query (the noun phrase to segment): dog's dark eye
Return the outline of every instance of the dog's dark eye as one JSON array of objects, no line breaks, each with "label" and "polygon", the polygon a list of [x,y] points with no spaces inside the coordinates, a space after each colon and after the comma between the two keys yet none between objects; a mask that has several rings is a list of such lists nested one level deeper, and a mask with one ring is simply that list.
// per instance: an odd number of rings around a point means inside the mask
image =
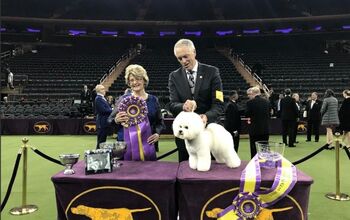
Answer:
[{"label": "dog's dark eye", "polygon": [[186,129],[188,129],[188,126],[183,127]]},{"label": "dog's dark eye", "polygon": [[179,127],[182,128],[181,124]]}]

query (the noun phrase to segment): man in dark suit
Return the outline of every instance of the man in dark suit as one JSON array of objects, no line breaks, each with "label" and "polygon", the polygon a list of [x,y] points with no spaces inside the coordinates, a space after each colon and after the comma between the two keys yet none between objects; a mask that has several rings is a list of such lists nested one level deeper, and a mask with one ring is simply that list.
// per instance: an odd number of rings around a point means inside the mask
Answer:
[{"label": "man in dark suit", "polygon": [[[284,143],[290,147],[295,147],[294,142],[295,144],[295,129],[297,121],[298,115],[298,111],[299,111],[295,101],[291,96],[291,90],[287,88],[286,90],[285,88],[285,96],[281,101],[281,110],[282,130],[282,135],[283,143]],[[288,137],[288,143],[287,140],[287,135]]]},{"label": "man in dark suit", "polygon": [[[182,67],[170,73],[168,88],[169,86],[170,100],[169,109],[175,117],[182,111],[188,112],[193,111],[200,115],[204,124],[219,121],[219,115],[223,113],[223,101],[222,84],[220,74],[218,68],[198,62],[196,59],[196,50],[192,41],[187,39],[181,39],[174,45],[174,54]],[[175,141],[179,152],[179,162],[186,160],[188,160],[188,154],[186,150],[184,140],[175,137]]]},{"label": "man in dark suit", "polygon": [[106,141],[107,137],[109,124],[107,120],[112,111],[112,110],[110,106],[104,96],[105,96],[106,93],[104,85],[98,84],[95,88],[96,93],[95,104],[96,119],[97,139],[97,144],[96,149],[99,149],[99,144]]},{"label": "man in dark suit", "polygon": [[238,99],[238,94],[236,90],[232,90],[230,94],[225,113],[225,121],[224,126],[227,131],[229,131],[233,138],[235,151],[238,152],[240,135],[241,127],[241,122],[240,113],[236,102]]},{"label": "man in dark suit", "polygon": [[84,84],[83,89],[80,96],[81,98],[81,104],[90,103],[91,99],[91,92],[88,88],[86,84],[85,86]]},{"label": "man in dark suit", "polygon": [[305,108],[307,120],[307,140],[305,141],[311,141],[311,138],[312,130],[315,136],[315,142],[319,142],[319,129],[321,121],[321,112],[320,112],[322,105],[322,101],[318,100],[318,96],[316,92],[311,93],[311,100],[309,100],[306,104],[306,108]]},{"label": "man in dark suit", "polygon": [[248,129],[250,142],[250,146],[251,158],[253,158],[257,152],[255,141],[269,141],[269,129],[270,109],[270,105],[268,100],[261,97],[260,88],[256,87],[251,87],[253,88],[248,89],[247,94],[250,95],[251,93],[251,99],[247,101],[246,106],[246,112],[245,114],[248,119]]}]

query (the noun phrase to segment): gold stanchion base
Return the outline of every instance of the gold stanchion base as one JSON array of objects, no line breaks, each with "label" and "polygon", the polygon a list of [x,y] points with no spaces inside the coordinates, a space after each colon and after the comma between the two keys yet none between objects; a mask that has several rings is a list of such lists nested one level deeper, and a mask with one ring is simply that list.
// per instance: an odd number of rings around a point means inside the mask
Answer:
[{"label": "gold stanchion base", "polygon": [[35,205],[24,205],[26,206],[16,207],[15,207],[10,210],[10,214],[15,215],[24,215],[32,213],[38,210],[38,207]]},{"label": "gold stanchion base", "polygon": [[338,195],[335,193],[329,193],[325,195],[328,198],[333,200],[342,201],[349,201],[350,199],[349,195],[341,193]]}]

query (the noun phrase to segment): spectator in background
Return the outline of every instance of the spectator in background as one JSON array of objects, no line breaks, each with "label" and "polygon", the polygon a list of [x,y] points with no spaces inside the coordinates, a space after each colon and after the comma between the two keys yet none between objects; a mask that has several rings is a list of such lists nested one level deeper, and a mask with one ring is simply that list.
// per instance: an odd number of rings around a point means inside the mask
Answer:
[{"label": "spectator in background", "polygon": [[311,99],[307,101],[305,111],[306,112],[304,115],[307,119],[307,142],[311,141],[311,138],[312,132],[315,136],[315,142],[319,142],[319,129],[321,122],[321,109],[322,103],[323,102],[318,99],[318,95],[316,92],[312,92],[311,97]]},{"label": "spectator in background", "polygon": [[[165,129],[165,126],[161,112],[160,106],[157,97],[146,92],[145,89],[149,83],[149,79],[146,70],[142,66],[133,64],[127,67],[125,71],[125,82],[130,88],[130,90],[125,90],[125,94],[117,101],[117,106],[122,98],[132,95],[141,98],[145,100],[147,104],[148,114],[147,114],[151,127],[152,135],[148,137],[147,142],[150,144],[154,144],[156,152],[159,150],[158,143],[161,132]],[[118,112],[118,107],[116,106],[113,111],[108,118],[108,122],[111,123],[116,124],[118,129],[118,136],[120,136],[120,129],[123,130],[122,126],[129,118],[126,112]]]},{"label": "spectator in background", "polygon": [[109,95],[108,97],[107,95],[107,101],[111,108],[113,109],[115,105],[115,98],[114,100],[113,96]]},{"label": "spectator in background", "polygon": [[230,94],[225,113],[225,121],[224,126],[227,131],[229,131],[233,138],[234,146],[235,151],[238,152],[240,135],[241,127],[241,122],[240,113],[236,102],[239,98],[238,94],[236,90],[232,90]]},{"label": "spectator in background", "polygon": [[343,141],[348,148],[350,148],[350,90],[344,90],[343,93],[344,100],[343,101],[339,111],[340,127],[340,128],[343,132]]},{"label": "spectator in background", "polygon": [[325,93],[323,103],[321,109],[322,120],[321,125],[325,126],[327,131],[326,137],[327,139],[327,144],[333,145],[333,132],[335,128],[339,125],[338,108],[338,100],[334,97],[334,93],[331,89],[327,89]]},{"label": "spectator in background", "polygon": [[270,106],[269,101],[261,97],[260,88],[258,87],[253,87],[247,90],[248,97],[250,95],[252,98],[247,102],[246,107],[246,111],[245,115],[249,118],[248,121],[248,129],[250,142],[250,146],[251,158],[253,158],[257,152],[256,147],[256,141],[269,141],[269,132]]},{"label": "spectator in background", "polygon": [[270,104],[270,112],[271,116],[276,116],[277,109],[276,106],[276,102],[278,99],[278,94],[275,93],[273,88],[271,87],[269,90],[269,97],[268,97]]},{"label": "spectator in background", "polygon": [[91,92],[88,88],[86,84],[85,86],[84,84],[83,89],[80,96],[81,100],[81,104],[86,104],[91,102]]},{"label": "spectator in background", "polygon": [[[216,67],[201,63],[196,60],[196,50],[192,41],[188,39],[181,39],[174,45],[174,54],[182,67],[170,73],[169,78],[169,84],[168,84],[170,96],[169,95],[170,102],[169,109],[175,118],[181,111],[187,111],[185,112],[193,111],[199,114],[204,124],[219,121],[219,117],[223,112],[224,108],[223,101],[222,83],[219,71]],[[175,137],[175,141],[178,149],[179,157],[179,162],[186,160],[188,160],[188,154],[186,150],[184,140]]]},{"label": "spectator in background", "polygon": [[250,100],[254,98],[254,96],[252,92],[252,88],[254,87],[252,87],[248,89],[247,92],[248,99]]},{"label": "spectator in background", "polygon": [[281,116],[281,101],[284,97],[284,96],[281,92],[281,95],[280,93],[277,100],[276,101],[276,105],[275,103],[276,109],[276,113],[275,113],[277,118],[280,118]]},{"label": "spectator in background", "polygon": [[296,124],[294,134],[294,143],[300,143],[297,140],[298,126],[300,119],[302,116],[301,110],[302,108],[299,95],[298,93],[293,93],[292,97],[295,101],[296,105],[298,109],[298,112]]},{"label": "spectator in background", "polygon": [[[281,100],[280,104],[282,127],[282,135],[283,143],[284,143],[290,147],[295,147],[294,142],[295,144],[295,128],[298,116],[298,108],[295,101],[291,96],[291,91],[288,87],[286,90],[285,88],[285,97]],[[288,143],[287,140],[287,135],[288,137]]]},{"label": "spectator in background", "polygon": [[12,72],[11,72],[9,68],[7,68],[8,73],[7,78],[7,82],[8,86],[10,89],[14,89],[14,83],[13,85],[14,81],[14,76]]},{"label": "spectator in background", "polygon": [[106,141],[108,132],[109,125],[107,122],[108,116],[111,114],[112,110],[107,101],[105,97],[104,97],[106,93],[104,85],[98,84],[95,88],[96,93],[95,104],[96,121],[97,135],[97,144],[96,148],[99,149],[99,144]]}]

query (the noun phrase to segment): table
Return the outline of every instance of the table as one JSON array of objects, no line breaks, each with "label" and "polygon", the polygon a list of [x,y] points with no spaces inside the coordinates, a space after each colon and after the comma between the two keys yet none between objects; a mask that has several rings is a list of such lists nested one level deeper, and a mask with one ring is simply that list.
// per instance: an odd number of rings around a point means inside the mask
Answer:
[{"label": "table", "polygon": [[123,166],[119,168],[114,169],[112,173],[108,173],[89,175],[85,175],[85,163],[81,161],[72,167],[77,172],[73,175],[64,175],[62,171],[52,177],[55,189],[58,215],[57,219],[61,220],[68,219],[72,220],[75,219],[132,219],[136,220],[145,219],[156,220],[161,219],[168,220],[175,220],[177,216],[176,201],[176,177],[179,164],[170,162],[144,161],[146,162],[134,161],[123,161]]},{"label": "table", "polygon": [[[239,190],[240,178],[242,170],[246,167],[247,162],[243,161],[241,167],[233,169],[228,168],[224,165],[213,162],[209,172],[200,172],[189,168],[188,161],[185,161],[180,164],[177,177],[178,179],[178,199],[180,218],[182,220],[206,220],[213,219],[206,216],[206,211],[209,211],[215,208],[221,208],[223,209],[229,206]],[[276,212],[272,213],[275,220],[281,219],[286,220],[302,220],[307,219],[309,195],[310,191],[310,187],[314,180],[299,170],[297,170],[298,181],[288,196],[281,200],[272,207],[267,208],[269,209],[276,208],[283,208],[293,206],[293,209],[286,211]],[[262,182],[261,186],[270,188],[274,179],[276,169],[272,169],[262,168]]]}]

